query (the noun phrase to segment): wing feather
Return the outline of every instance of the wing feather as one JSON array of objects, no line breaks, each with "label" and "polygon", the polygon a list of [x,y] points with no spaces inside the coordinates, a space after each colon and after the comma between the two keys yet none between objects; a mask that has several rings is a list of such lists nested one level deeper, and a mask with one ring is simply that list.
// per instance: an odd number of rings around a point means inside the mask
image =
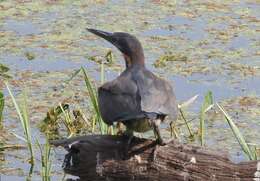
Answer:
[{"label": "wing feather", "polygon": [[173,89],[169,83],[164,80],[157,77],[151,72],[144,68],[140,69],[129,69],[122,73],[119,77],[112,81],[106,83],[98,89],[98,98],[100,111],[103,119],[107,124],[113,124],[113,122],[131,120],[140,118],[149,117],[149,113],[153,116],[155,112],[155,114],[169,115],[171,118],[176,119],[177,117],[177,106]]},{"label": "wing feather", "polygon": [[177,117],[177,107],[175,95],[172,87],[169,82],[166,81],[156,76],[151,72],[145,69],[141,70],[143,71],[139,71],[135,74],[134,74],[136,78],[135,78],[138,88],[141,99],[141,109],[146,112],[153,112],[158,114],[162,114],[169,115],[172,119],[176,119]]},{"label": "wing feather", "polygon": [[128,120],[145,117],[141,110],[140,101],[141,103],[140,96],[139,97],[137,93],[138,92],[137,87],[137,85],[131,79],[131,75],[126,73],[114,80],[105,84],[98,89],[98,98],[100,111],[103,119],[107,124],[112,124],[113,122],[120,121]]}]

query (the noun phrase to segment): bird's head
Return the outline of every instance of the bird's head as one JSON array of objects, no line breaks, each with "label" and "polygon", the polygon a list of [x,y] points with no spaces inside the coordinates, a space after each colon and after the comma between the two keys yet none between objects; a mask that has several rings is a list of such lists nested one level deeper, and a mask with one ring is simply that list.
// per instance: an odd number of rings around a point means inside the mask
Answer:
[{"label": "bird's head", "polygon": [[144,56],[143,49],[141,44],[136,37],[127,33],[121,32],[116,32],[112,33],[99,30],[91,29],[86,29],[90,32],[98,36],[103,38],[111,43],[120,50],[124,57],[125,58],[126,66],[129,67],[133,65],[140,65],[144,66]]}]

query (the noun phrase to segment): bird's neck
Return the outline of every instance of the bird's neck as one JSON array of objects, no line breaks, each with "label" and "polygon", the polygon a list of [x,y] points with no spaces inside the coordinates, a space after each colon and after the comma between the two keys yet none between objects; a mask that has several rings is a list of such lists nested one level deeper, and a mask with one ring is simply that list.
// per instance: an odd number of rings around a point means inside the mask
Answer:
[{"label": "bird's neck", "polygon": [[143,55],[135,56],[130,56],[132,57],[125,55],[124,56],[126,67],[127,68],[129,68],[135,66],[139,66],[144,67],[145,65],[144,61],[144,57]]}]

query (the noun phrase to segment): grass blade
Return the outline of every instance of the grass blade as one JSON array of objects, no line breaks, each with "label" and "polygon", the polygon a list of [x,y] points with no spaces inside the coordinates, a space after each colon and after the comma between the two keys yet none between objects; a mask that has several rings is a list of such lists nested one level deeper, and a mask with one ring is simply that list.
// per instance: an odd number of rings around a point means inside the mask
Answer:
[{"label": "grass blade", "polygon": [[100,66],[101,66],[100,70],[101,68],[100,75],[100,80],[101,84],[103,84],[105,80],[105,73],[103,72],[105,72],[104,68],[105,70],[103,60]]},{"label": "grass blade", "polygon": [[235,124],[231,118],[224,109],[223,107],[218,104],[217,105],[218,107],[224,115],[226,120],[227,121],[229,125],[232,130],[233,133],[240,145],[243,151],[247,156],[250,160],[255,160],[257,159],[256,156],[249,147],[249,146],[246,142],[238,127]]},{"label": "grass blade", "polygon": [[43,149],[39,142],[37,139],[36,143],[40,151],[41,161],[41,171],[42,181],[50,181],[51,171],[52,166],[51,155],[51,148],[49,143],[47,140],[46,142]]},{"label": "grass blade", "polygon": [[18,134],[11,132],[11,134],[12,134],[19,139],[27,143],[27,142],[26,138],[23,137],[18,135]]},{"label": "grass blade", "polygon": [[73,73],[68,80],[65,81],[65,83],[68,83],[75,77],[80,73],[81,69],[77,69],[77,71],[76,69],[74,73],[73,71]]},{"label": "grass blade", "polygon": [[10,95],[13,103],[15,107],[16,111],[18,115],[23,128],[26,139],[27,145],[31,155],[30,162],[33,166],[34,162],[34,155],[32,143],[31,132],[29,120],[28,116],[28,112],[26,98],[25,93],[23,97],[23,102],[22,106],[19,106],[14,96],[7,83],[5,83],[5,84]]},{"label": "grass blade", "polygon": [[195,102],[195,101],[198,97],[198,95],[196,95],[192,97],[191,98],[177,106],[180,108],[185,108],[189,106],[190,105]]},{"label": "grass blade", "polygon": [[69,113],[67,112],[66,112],[61,103],[59,105],[61,110],[63,114],[65,119],[63,119],[63,122],[67,129],[69,133],[68,139],[69,138],[75,134],[76,130],[74,130],[73,124],[73,120],[71,118]]},{"label": "grass blade", "polygon": [[211,107],[213,103],[213,99],[212,92],[210,91],[208,91],[205,96],[204,99],[204,101],[201,108],[200,113],[200,123],[199,134],[201,145],[202,146],[206,145],[205,144],[205,140],[204,142],[205,138],[205,115],[209,108],[210,107]]},{"label": "grass blade", "polygon": [[3,128],[3,113],[5,100],[4,99],[4,95],[0,90],[0,129]]},{"label": "grass blade", "polygon": [[107,126],[103,121],[101,117],[100,111],[98,106],[97,93],[96,89],[94,88],[93,87],[93,86],[84,68],[82,66],[81,69],[83,73],[86,87],[90,96],[91,102],[92,103],[96,116],[95,114],[96,119],[94,119],[98,122],[99,126],[99,127],[101,134],[105,134],[107,131]]},{"label": "grass blade", "polygon": [[179,107],[179,110],[181,114],[181,118],[182,117],[189,132],[190,136],[189,136],[192,140],[194,137],[194,135],[191,127],[187,120],[183,110],[182,111],[181,107]]}]

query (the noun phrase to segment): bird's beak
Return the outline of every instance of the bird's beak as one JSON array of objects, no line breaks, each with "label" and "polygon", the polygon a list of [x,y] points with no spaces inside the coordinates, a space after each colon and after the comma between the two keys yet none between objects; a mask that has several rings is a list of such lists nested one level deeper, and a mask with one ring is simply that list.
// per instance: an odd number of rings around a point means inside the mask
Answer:
[{"label": "bird's beak", "polygon": [[103,38],[112,43],[114,42],[112,42],[113,38],[113,33],[111,33],[99,30],[93,29],[87,29],[88,31],[98,36]]},{"label": "bird's beak", "polygon": [[122,48],[121,47],[117,42],[118,42],[116,38],[113,33],[103,31],[94,29],[87,29],[88,31],[100,37],[101,37],[106,40],[113,44],[115,46],[121,51]]}]

